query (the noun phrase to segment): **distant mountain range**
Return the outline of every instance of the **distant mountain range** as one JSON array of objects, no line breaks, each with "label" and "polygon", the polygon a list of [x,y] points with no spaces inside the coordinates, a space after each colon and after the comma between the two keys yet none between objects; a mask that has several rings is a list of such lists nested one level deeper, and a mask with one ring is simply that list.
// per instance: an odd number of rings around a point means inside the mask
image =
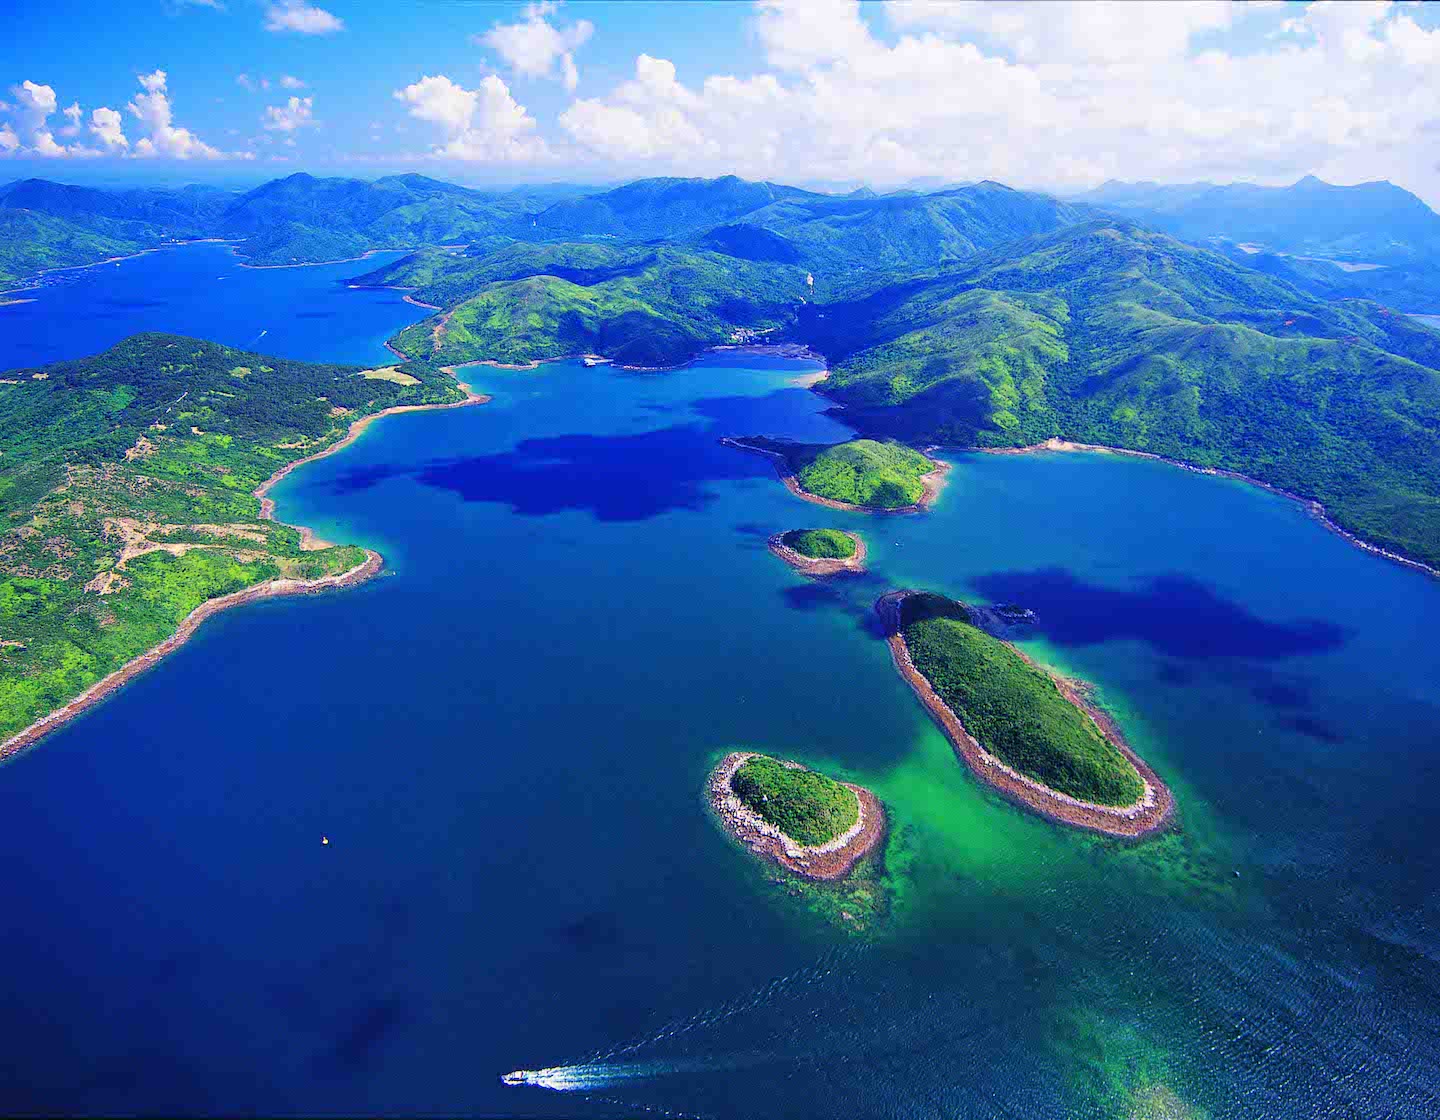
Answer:
[{"label": "distant mountain range", "polygon": [[1249,475],[1325,502],[1342,525],[1407,555],[1440,564],[1440,333],[1390,309],[1440,312],[1440,216],[1389,183],[1337,188],[1309,178],[1288,188],[1110,185],[1070,202],[985,182],[927,192],[826,194],[740,179],[646,179],[595,194],[559,189],[478,192],[413,174],[367,181],[294,175],[240,194],[208,189],[106,192],[30,180],[0,188],[0,269],[9,277],[192,236],[232,237],[252,263],[282,264],[356,257],[373,248],[415,248],[401,260],[357,275],[353,282],[405,287],[438,312],[391,341],[411,362],[433,365],[484,359],[519,362],[593,352],[636,366],[673,366],[718,343],[754,340],[804,342],[827,357],[833,371],[824,391],[846,406],[845,417],[865,433],[965,445],[1018,446],[1057,436],[1141,450]]},{"label": "distant mountain range", "polygon": [[1175,185],[1109,182],[1073,201],[1124,216],[1187,241],[1213,246],[1243,262],[1325,297],[1364,297],[1389,301],[1405,311],[1440,312],[1440,216],[1413,194],[1385,181],[1339,187],[1309,176],[1288,187],[1201,184]]}]

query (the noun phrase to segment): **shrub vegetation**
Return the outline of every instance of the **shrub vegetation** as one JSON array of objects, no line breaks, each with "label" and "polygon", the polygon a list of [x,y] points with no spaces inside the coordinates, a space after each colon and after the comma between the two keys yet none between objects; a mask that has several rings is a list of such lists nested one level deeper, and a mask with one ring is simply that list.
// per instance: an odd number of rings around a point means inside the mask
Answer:
[{"label": "shrub vegetation", "polygon": [[800,555],[812,559],[848,559],[856,553],[856,546],[852,537],[844,532],[832,529],[791,530],[782,536],[781,540],[784,545]]},{"label": "shrub vegetation", "polygon": [[767,756],[754,756],[739,767],[731,780],[732,789],[744,804],[791,839],[807,846],[823,844],[844,833],[857,822],[859,814],[858,800],[854,792],[840,783],[811,770],[789,767]]},{"label": "shrub vegetation", "polygon": [[971,624],[964,606],[934,594],[908,597],[903,604],[902,631],[915,666],[983,748],[1016,770],[1057,791],[1092,803],[1128,806],[1139,799],[1144,787],[1132,764],[1101,733],[1087,714],[1063,696],[1049,675],[1028,663],[1012,647]]}]

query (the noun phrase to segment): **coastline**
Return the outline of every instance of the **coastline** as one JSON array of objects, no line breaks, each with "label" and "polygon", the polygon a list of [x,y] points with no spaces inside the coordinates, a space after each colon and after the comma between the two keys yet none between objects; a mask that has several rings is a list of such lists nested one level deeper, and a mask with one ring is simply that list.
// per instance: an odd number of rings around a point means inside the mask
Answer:
[{"label": "coastline", "polygon": [[1017,771],[986,751],[965,727],[913,663],[899,625],[901,603],[914,591],[902,590],[882,594],[876,605],[895,667],[951,743],[957,755],[979,780],[1012,801],[1054,822],[1103,835],[1125,839],[1142,839],[1170,827],[1176,814],[1173,794],[1150,766],[1131,748],[1114,719],[1090,701],[1079,685],[1048,672],[1021,651],[1015,650],[1026,662],[1046,673],[1063,697],[1081,709],[1136,770],[1145,788],[1140,800],[1130,806],[1105,806],[1071,797]]},{"label": "coastline", "polygon": [[770,458],[782,482],[791,493],[802,499],[831,509],[880,515],[912,514],[925,512],[936,499],[943,488],[945,477],[951,466],[948,462],[931,459],[936,466],[921,477],[923,495],[917,502],[905,506],[884,508],[859,505],[815,495],[802,487],[795,475],[788,473],[788,460],[784,454],[751,444],[740,438],[725,436],[718,441],[723,445]]},{"label": "coastline", "polygon": [[1332,519],[1323,503],[1239,472],[1222,468],[1205,467],[1156,453],[1104,445],[1084,443],[1053,437],[1043,442],[1017,447],[995,448],[965,448],[959,449],[989,455],[1018,455],[1049,451],[1056,452],[1086,452],[1112,454],[1156,461],[1193,473],[1239,481],[1302,505],[1310,516],[1324,527],[1359,549],[1401,565],[1440,578],[1440,569],[1369,541],[1340,525]]},{"label": "coastline", "polygon": [[856,552],[848,558],[814,558],[805,556],[786,546],[783,541],[786,532],[774,534],[766,542],[771,553],[803,574],[818,577],[826,577],[846,573],[860,573],[864,571],[867,549],[864,539],[857,534],[842,530],[856,545]]},{"label": "coastline", "polygon": [[0,745],[0,763],[6,762],[102,700],[185,644],[207,618],[233,607],[265,599],[301,594],[310,594],[357,585],[379,573],[383,560],[379,553],[366,548],[366,560],[348,571],[311,580],[276,579],[205,601],[185,616],[174,634],[99,680],[64,706],[45,715]]},{"label": "coastline", "polygon": [[[170,242],[140,250],[134,253],[109,257],[86,264],[67,266],[56,266],[48,267],[26,277],[22,286],[0,291],[0,297],[15,292],[22,292],[35,290],[40,286],[39,282],[50,273],[81,271],[138,258],[173,247],[198,244],[233,244],[232,239],[220,238],[199,238],[188,240]],[[32,298],[21,300],[13,300],[8,302],[15,303],[34,302]],[[0,301],[0,306],[6,305]]]},{"label": "coastline", "polygon": [[741,751],[728,753],[712,771],[706,782],[707,801],[726,832],[754,854],[767,858],[796,875],[816,881],[832,881],[844,878],[862,858],[871,853],[885,836],[887,825],[883,805],[870,791],[851,783],[840,783],[857,795],[858,820],[847,832],[821,845],[801,846],[744,805],[734,793],[730,784],[735,771],[759,752]]},{"label": "coastline", "polygon": [[[203,602],[182,619],[175,633],[99,680],[63,706],[44,715],[0,744],[0,763],[4,763],[93,706],[160,661],[190,639],[203,621],[222,611],[259,600],[302,594],[312,594],[356,585],[376,576],[383,566],[383,556],[366,547],[366,559],[346,572],[305,580],[282,578],[271,580]],[[386,416],[408,412],[438,410],[486,403],[490,398],[457,379],[467,398],[457,402],[394,406],[355,420],[341,439],[314,454],[282,466],[252,492],[260,502],[259,520],[279,521],[274,515],[276,501],[268,496],[269,490],[296,468],[344,449],[354,442],[371,423]],[[299,530],[301,551],[311,551],[331,546],[306,526],[290,526]]]}]

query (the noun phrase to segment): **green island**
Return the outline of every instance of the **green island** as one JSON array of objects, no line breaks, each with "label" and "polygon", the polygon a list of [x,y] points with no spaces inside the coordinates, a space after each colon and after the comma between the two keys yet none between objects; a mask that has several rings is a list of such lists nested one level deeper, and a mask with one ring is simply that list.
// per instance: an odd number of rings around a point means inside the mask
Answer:
[{"label": "green island", "polygon": [[[1073,686],[1056,680],[1009,645],[977,626],[965,605],[933,593],[901,592],[881,597],[881,615],[890,614],[892,650],[898,667],[940,723],[965,762],[983,780],[1046,815],[1074,825],[1122,835],[1139,835],[1159,827],[1169,817],[1171,798],[1158,779],[1124,746],[1117,727],[1086,703]],[[986,754],[1014,772],[1010,775],[986,762]]]},{"label": "green island", "polygon": [[789,530],[781,535],[781,543],[803,557],[816,560],[833,559],[845,560],[856,555],[858,548],[854,536],[843,531],[831,529]]},{"label": "green island", "polygon": [[893,440],[881,441],[862,438],[831,445],[801,443],[764,437],[724,440],[730,446],[771,456],[788,488],[799,496],[838,508],[874,511],[909,511],[924,508],[938,491],[938,473],[945,468],[922,453]]},{"label": "green island", "polygon": [[767,756],[757,755],[750,758],[738,768],[731,779],[731,786],[742,803],[790,838],[806,846],[826,844],[851,828],[858,819],[858,802],[855,794],[844,785],[814,771],[787,765]]},{"label": "green island", "polygon": [[187,619],[203,605],[244,591],[287,594],[369,575],[379,559],[363,548],[316,541],[305,531],[274,521],[255,490],[294,464],[339,446],[358,424],[392,409],[460,404],[472,399],[449,375],[424,363],[380,370],[285,360],[173,335],[142,333],[90,358],[0,375],[0,572],[0,758],[39,736],[24,729],[73,703],[93,685],[181,633]]},{"label": "green island", "polygon": [[861,787],[840,782],[796,763],[742,750],[726,755],[711,773],[707,783],[707,798],[719,822],[744,846],[804,878],[824,881],[845,878],[859,861],[877,849],[886,832],[885,810],[873,793]]}]

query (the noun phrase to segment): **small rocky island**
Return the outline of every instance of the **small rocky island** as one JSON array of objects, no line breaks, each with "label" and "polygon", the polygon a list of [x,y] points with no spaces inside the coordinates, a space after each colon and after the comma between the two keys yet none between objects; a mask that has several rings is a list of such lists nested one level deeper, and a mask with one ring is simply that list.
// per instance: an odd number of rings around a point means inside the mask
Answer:
[{"label": "small rocky island", "polygon": [[857,439],[831,445],[803,443],[761,436],[742,438],[727,437],[721,440],[724,445],[770,457],[785,487],[800,498],[831,508],[870,513],[913,513],[925,510],[939,494],[948,465],[898,442]]},{"label": "small rocky island", "polygon": [[755,853],[768,858],[794,874],[813,880],[838,880],[847,875],[859,860],[874,850],[885,834],[886,818],[880,800],[863,787],[834,780],[793,762],[744,751],[729,753],[712,772],[707,783],[707,797],[720,822],[730,834]]},{"label": "small rocky island", "polygon": [[1169,825],[1175,808],[1172,794],[1154,771],[1128,746],[1116,722],[1090,702],[1083,684],[1051,675],[1008,642],[987,631],[986,624],[997,612],[976,609],[935,594],[907,590],[887,592],[876,604],[898,670],[950,740],[956,752],[978,778],[1014,801],[1057,822],[1112,836],[1135,838],[1155,833]]},{"label": "small rocky island", "polygon": [[835,529],[797,529],[774,535],[767,541],[770,551],[795,569],[807,575],[824,576],[863,571],[867,551],[864,542],[857,534]]}]

